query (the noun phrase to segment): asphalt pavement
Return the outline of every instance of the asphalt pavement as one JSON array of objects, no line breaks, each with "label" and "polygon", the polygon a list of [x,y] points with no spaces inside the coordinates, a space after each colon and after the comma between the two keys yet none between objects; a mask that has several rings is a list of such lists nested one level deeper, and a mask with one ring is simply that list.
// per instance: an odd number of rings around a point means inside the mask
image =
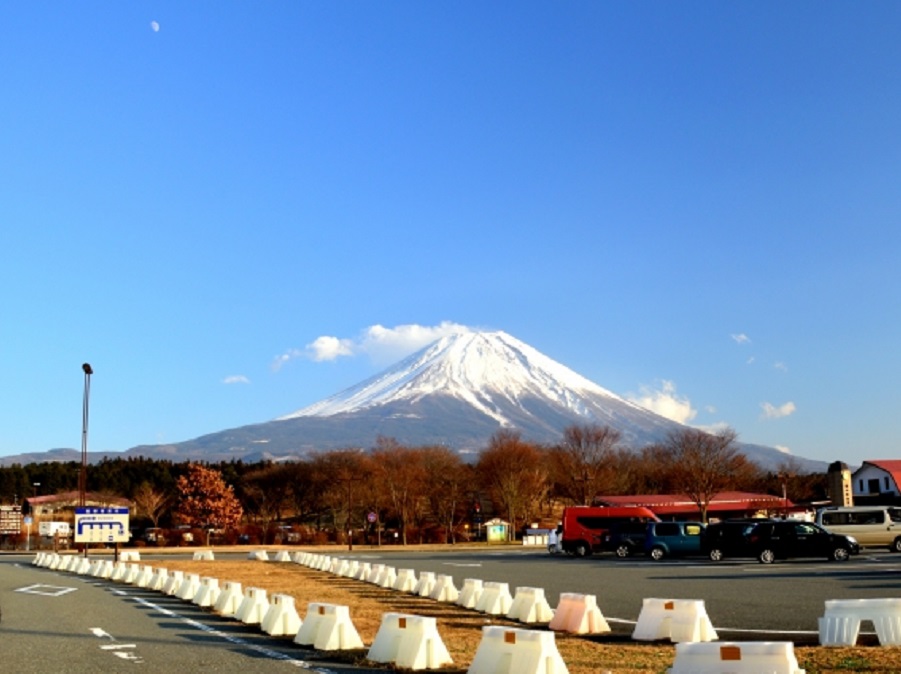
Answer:
[{"label": "asphalt pavement", "polygon": [[[543,588],[551,606],[556,606],[561,592],[593,593],[615,636],[629,638],[645,598],[701,599],[721,639],[742,640],[787,640],[806,645],[818,644],[818,618],[823,615],[826,599],[897,597],[901,592],[901,554],[880,550],[868,550],[844,563],[815,559],[781,561],[767,566],[752,560],[727,560],[715,563],[702,559],[668,559],[656,562],[644,556],[620,559],[607,555],[576,558],[532,548],[509,548],[453,552],[403,551],[392,547],[331,554],[394,566],[451,575],[459,589],[467,577],[508,583],[512,594],[518,586]],[[867,643],[865,632],[860,643]]]},{"label": "asphalt pavement", "polygon": [[288,638],[276,639],[261,632],[258,626],[246,626],[233,620],[223,618],[178,599],[105,580],[33,567],[30,563],[34,556],[6,556],[0,557],[0,664],[2,670],[19,674],[65,672],[72,674],[169,672],[177,670],[180,674],[214,671],[224,673],[310,671],[322,674],[365,674],[384,670],[357,667],[331,661],[326,654],[301,648]]},{"label": "asphalt pavement", "polygon": [[[516,587],[542,587],[551,605],[556,606],[561,592],[593,593],[613,632],[601,639],[628,640],[645,598],[702,599],[720,639],[761,641],[788,640],[800,645],[818,644],[817,622],[827,599],[897,597],[901,591],[901,555],[869,549],[847,562],[796,560],[764,565],[748,560],[729,560],[717,563],[699,559],[653,561],[640,557],[622,560],[609,556],[581,558],[549,554],[543,549],[507,547],[433,551],[389,548],[328,549],[331,555],[452,576],[458,589],[467,578],[508,583],[512,594]],[[294,645],[291,639],[270,637],[259,630],[162,594],[104,580],[33,567],[34,554],[0,556],[0,651],[4,670],[22,673],[56,671],[80,673],[178,670],[182,674],[213,669],[221,673],[296,670],[341,674],[377,672],[332,661],[326,655]],[[144,550],[141,563],[152,564],[181,556],[190,560],[190,550],[164,555]],[[216,558],[247,558],[248,549],[233,553],[216,551]],[[875,642],[873,636],[863,632],[860,643]]]}]

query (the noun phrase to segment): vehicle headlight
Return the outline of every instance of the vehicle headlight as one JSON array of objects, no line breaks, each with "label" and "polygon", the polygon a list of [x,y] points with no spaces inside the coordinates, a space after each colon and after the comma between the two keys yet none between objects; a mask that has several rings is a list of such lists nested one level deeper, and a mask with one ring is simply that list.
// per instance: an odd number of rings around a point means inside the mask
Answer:
[{"label": "vehicle headlight", "polygon": [[847,536],[847,540],[853,544],[857,544],[858,542],[856,538],[852,536]]}]

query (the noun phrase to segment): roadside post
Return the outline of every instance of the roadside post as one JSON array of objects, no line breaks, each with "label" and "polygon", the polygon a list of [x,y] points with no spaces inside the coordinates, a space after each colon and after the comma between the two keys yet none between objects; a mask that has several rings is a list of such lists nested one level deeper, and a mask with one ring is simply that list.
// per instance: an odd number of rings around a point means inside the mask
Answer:
[{"label": "roadside post", "polygon": [[23,520],[26,528],[26,552],[30,552],[31,529],[31,525],[34,519],[30,516],[25,516]]}]

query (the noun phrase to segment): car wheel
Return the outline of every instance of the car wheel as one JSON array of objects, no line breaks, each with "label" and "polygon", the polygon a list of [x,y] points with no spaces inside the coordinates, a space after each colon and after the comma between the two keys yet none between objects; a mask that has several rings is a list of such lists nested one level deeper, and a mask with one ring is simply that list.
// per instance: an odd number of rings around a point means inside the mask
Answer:
[{"label": "car wheel", "polygon": [[775,560],[775,552],[771,549],[764,549],[759,553],[758,558],[759,562],[765,564],[772,564]]},{"label": "car wheel", "polygon": [[890,547],[891,550],[895,552],[901,552],[901,537],[899,537],[895,539]]},{"label": "car wheel", "polygon": [[665,550],[658,546],[656,546],[651,549],[650,553],[650,557],[655,561],[659,561],[663,559],[666,555]]},{"label": "car wheel", "polygon": [[849,560],[850,556],[850,552],[847,548],[839,546],[835,548],[832,552],[831,557],[832,560],[841,562]]},{"label": "car wheel", "polygon": [[583,542],[580,542],[575,545],[573,550],[575,555],[578,557],[585,557],[590,553],[590,549],[588,548],[587,544]]},{"label": "car wheel", "polygon": [[722,561],[724,555],[723,554],[722,549],[714,548],[709,551],[709,556],[708,554],[710,560],[716,562]]},{"label": "car wheel", "polygon": [[616,547],[615,552],[616,556],[620,558],[625,558],[631,555],[631,550],[629,546],[625,544],[622,544]]}]

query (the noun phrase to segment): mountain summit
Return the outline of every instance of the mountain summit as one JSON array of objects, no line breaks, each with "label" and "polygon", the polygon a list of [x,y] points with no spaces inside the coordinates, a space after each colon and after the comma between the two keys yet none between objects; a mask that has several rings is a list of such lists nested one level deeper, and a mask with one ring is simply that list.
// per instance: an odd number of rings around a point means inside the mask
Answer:
[{"label": "mountain summit", "polygon": [[[380,409],[408,418],[421,418],[426,409],[438,404],[445,408],[464,404],[476,415],[500,428],[516,428],[531,440],[556,441],[562,436],[562,427],[574,423],[604,423],[617,427],[631,443],[646,444],[662,438],[675,424],[617,396],[506,333],[500,332],[463,332],[443,338],[368,380],[312,405],[282,417],[277,420],[372,413]],[[408,408],[404,413],[397,410],[401,406]]]}]

